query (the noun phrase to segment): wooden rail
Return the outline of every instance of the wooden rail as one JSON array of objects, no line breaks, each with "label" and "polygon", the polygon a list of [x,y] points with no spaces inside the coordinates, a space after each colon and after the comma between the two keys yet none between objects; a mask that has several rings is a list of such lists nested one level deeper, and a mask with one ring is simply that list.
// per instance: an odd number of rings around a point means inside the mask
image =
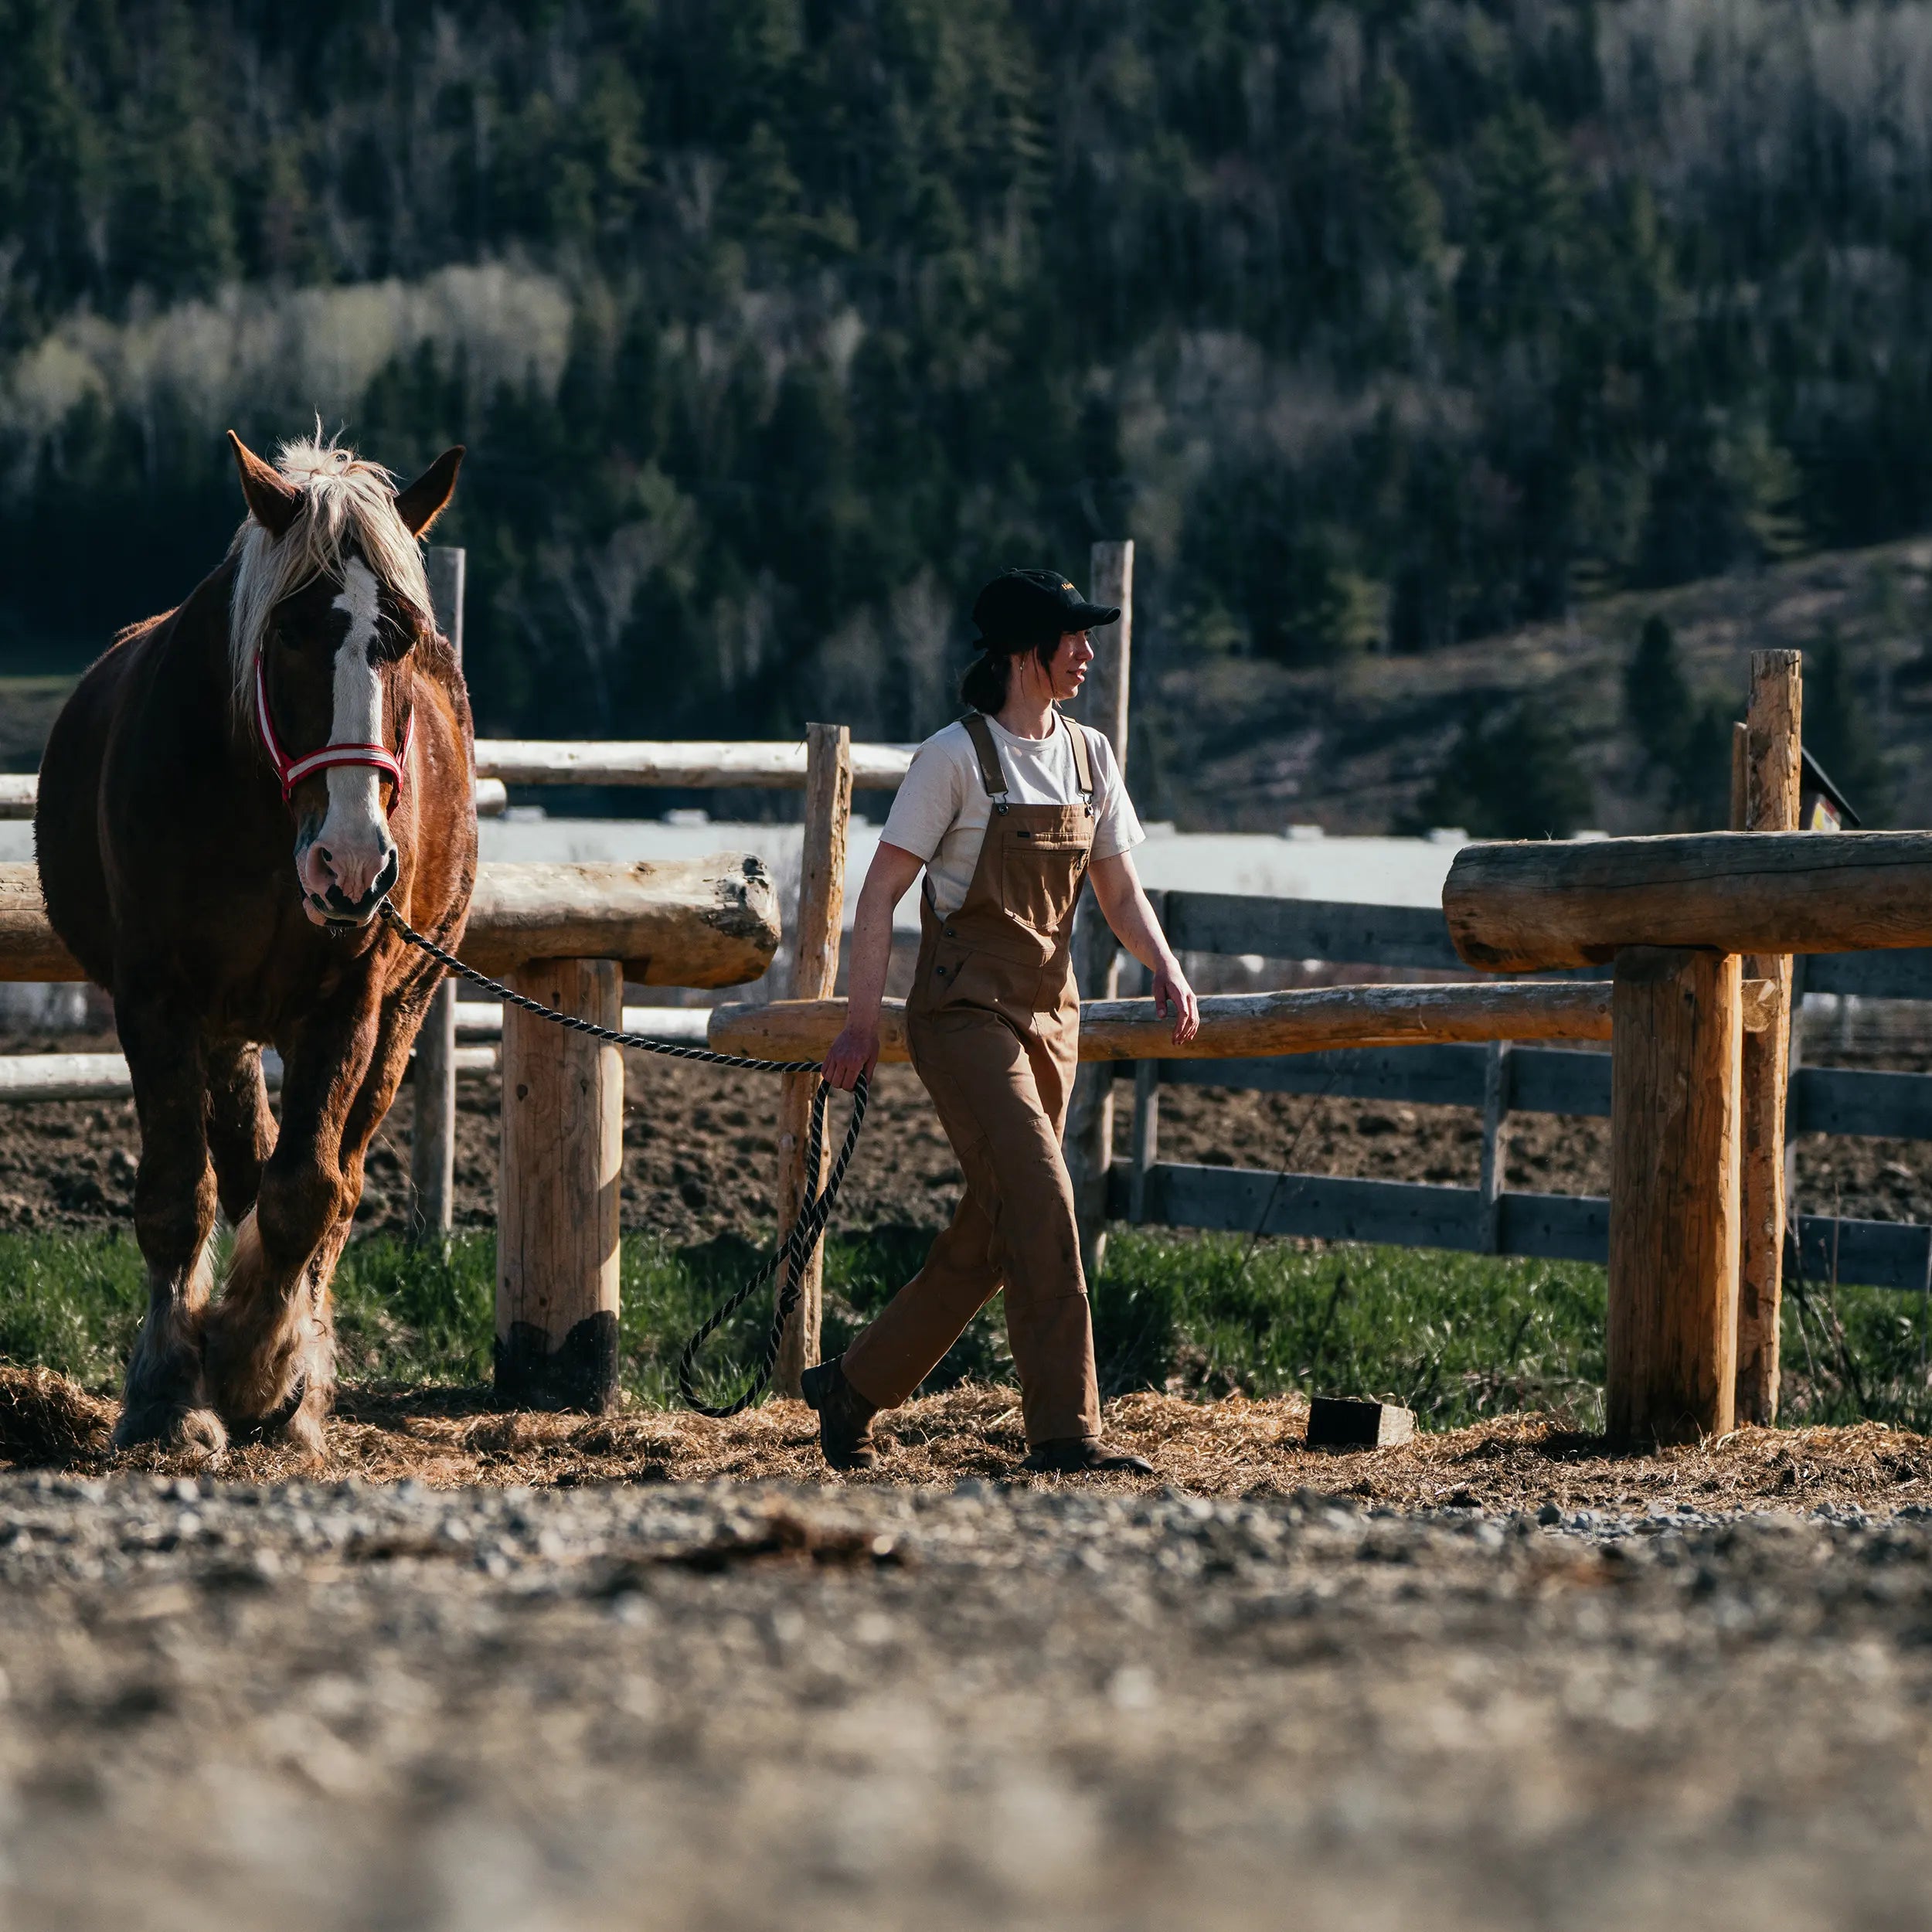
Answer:
[{"label": "wooden rail", "polygon": [[[1158,1068],[1159,1086],[1195,1086],[1479,1109],[1484,1106],[1488,1056],[1481,1045],[1444,1044],[1390,1049],[1342,1049],[1268,1058],[1164,1061]],[[1787,1113],[1787,1132],[1932,1140],[1932,1076],[1904,1072],[1799,1066],[1790,1076]],[[1523,1045],[1511,1054],[1506,1108],[1512,1113],[1607,1118],[1611,1104],[1611,1060],[1605,1053]]]},{"label": "wooden rail", "polygon": [[[745,787],[797,790],[806,786],[810,760],[806,742],[605,741],[532,741],[478,740],[475,745],[478,776],[518,785],[556,784],[702,788]],[[905,777],[915,746],[852,744],[851,784],[859,789],[895,789]]]},{"label": "wooden rail", "polygon": [[[132,1083],[126,1058],[119,1053],[73,1053],[0,1056],[0,1104],[126,1098],[132,1095]],[[495,1070],[497,1063],[496,1049],[487,1046],[455,1048],[454,1072],[482,1073]],[[279,1090],[283,1070],[280,1056],[270,1049],[262,1055],[264,1080],[270,1091]]]},{"label": "wooden rail", "polygon": [[[1183,1061],[1306,1053],[1341,1046],[1392,1046],[1459,1041],[1557,1039],[1608,1040],[1611,1034],[1611,992],[1606,985],[1587,982],[1512,982],[1502,985],[1352,986],[1251,995],[1211,995],[1200,1001],[1200,1033],[1185,1046],[1173,1043],[1172,1019],[1158,1017],[1148,998],[1089,1002],[1083,1007],[1080,1041],[1082,1062]],[[780,1059],[821,1058],[845,1021],[843,999],[718,1005],[713,1012],[709,1040],[716,1050]],[[903,1002],[888,999],[882,1009],[881,1059],[895,1063],[907,1060]],[[1764,996],[1755,990],[1750,998],[1754,1017]]]},{"label": "wooden rail", "polygon": [[[776,953],[781,936],[776,894],[762,862],[753,855],[727,853],[700,860],[576,864],[490,864],[480,867],[462,952],[466,961],[496,977],[536,958],[609,957],[622,961],[627,978],[641,984],[714,988],[744,984],[762,975]],[[0,864],[0,978],[44,981],[76,981],[85,976],[47,923],[36,868],[29,863]]]},{"label": "wooden rail", "polygon": [[[1603,1264],[1608,1260],[1609,1199],[1520,1192],[1501,1194],[1493,1240],[1485,1227],[1485,1204],[1478,1188],[1174,1163],[1152,1162],[1139,1175],[1123,1159],[1113,1165],[1109,1207],[1115,1218],[1158,1225],[1256,1234],[1421,1247]],[[1837,1280],[1917,1291],[1932,1270],[1932,1228],[1917,1224],[1804,1215],[1796,1218],[1794,1230],[1802,1264],[1813,1281]],[[1142,1206],[1133,1207],[1137,1186]]]},{"label": "wooden rail", "polygon": [[1572,843],[1546,842],[1471,845],[1458,852],[1442,893],[1449,933],[1464,963],[1489,972],[1529,972],[1606,962],[1627,945],[1698,947],[1770,956],[1932,946],[1932,833],[1851,832],[1827,837],[1801,832],[1675,835]]},{"label": "wooden rail", "polygon": [[[0,774],[0,821],[24,821],[33,818],[37,801],[37,774]],[[507,786],[498,778],[489,777],[478,778],[473,790],[474,808],[479,817],[499,817],[507,808]]]},{"label": "wooden rail", "polygon": [[[479,816],[498,816],[507,807],[507,786],[565,785],[699,789],[742,787],[765,789],[802,789],[806,783],[809,753],[804,743],[714,743],[699,741],[529,741],[478,740],[474,804]],[[886,744],[854,744],[851,784],[857,789],[890,790],[903,781],[915,747]],[[0,821],[32,819],[38,797],[36,774],[0,774]]]}]

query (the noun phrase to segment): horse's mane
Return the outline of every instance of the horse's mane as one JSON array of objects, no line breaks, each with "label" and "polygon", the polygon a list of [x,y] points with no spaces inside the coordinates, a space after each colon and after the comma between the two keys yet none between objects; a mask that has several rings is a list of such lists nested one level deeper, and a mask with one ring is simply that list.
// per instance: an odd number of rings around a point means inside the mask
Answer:
[{"label": "horse's mane", "polygon": [[395,509],[395,478],[384,467],[359,457],[352,450],[315,437],[284,443],[276,457],[279,473],[302,492],[303,505],[285,535],[277,539],[251,516],[238,529],[228,553],[237,563],[230,606],[230,648],[233,702],[237,719],[253,730],[253,672],[270,614],[275,605],[320,573],[340,577],[345,551],[352,539],[363,560],[393,595],[433,627],[432,607],[418,539],[410,531]]}]

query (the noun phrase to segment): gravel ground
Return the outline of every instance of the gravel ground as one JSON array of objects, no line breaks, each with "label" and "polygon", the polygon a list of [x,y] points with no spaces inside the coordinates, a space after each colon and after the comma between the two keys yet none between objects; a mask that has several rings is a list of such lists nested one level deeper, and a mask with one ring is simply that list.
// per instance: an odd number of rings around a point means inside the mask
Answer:
[{"label": "gravel ground", "polygon": [[667,1484],[543,1491],[325,1482],[219,1486],[173,1475],[91,1478],[0,1476],[0,1916],[10,1927],[1918,1927],[1932,1917],[1932,1521],[1925,1510],[1800,1515],[1400,1513],[1313,1488],[1241,1498],[1012,1488],[971,1478],[947,1489]]}]

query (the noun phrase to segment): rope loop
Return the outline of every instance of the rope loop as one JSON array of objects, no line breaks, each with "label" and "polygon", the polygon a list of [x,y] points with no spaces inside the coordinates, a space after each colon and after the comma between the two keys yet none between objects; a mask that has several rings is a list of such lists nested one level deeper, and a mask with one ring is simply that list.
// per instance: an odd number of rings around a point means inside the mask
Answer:
[{"label": "rope loop", "polygon": [[[857,1080],[842,1145],[822,1190],[807,1199],[774,1259],[726,1297],[687,1339],[677,1359],[675,1372],[679,1393],[692,1410],[711,1419],[723,1419],[741,1413],[757,1401],[769,1386],[788,1321],[802,1292],[804,1274],[825,1231],[862,1127],[869,1098],[869,1080],[862,1073]],[[455,975],[492,995],[560,1026],[620,1046],[745,1071],[781,1073],[818,1073],[819,1063],[757,1059],[628,1033],[549,1008],[480,972],[412,927],[385,897],[379,916],[398,936]],[[772,1321],[753,1380],[742,1393],[724,1406],[710,1406],[698,1394],[696,1359],[710,1337],[767,1283],[779,1280]],[[810,1114],[805,1172],[814,1177],[821,1171],[831,1084],[821,1077],[814,1094]]]}]

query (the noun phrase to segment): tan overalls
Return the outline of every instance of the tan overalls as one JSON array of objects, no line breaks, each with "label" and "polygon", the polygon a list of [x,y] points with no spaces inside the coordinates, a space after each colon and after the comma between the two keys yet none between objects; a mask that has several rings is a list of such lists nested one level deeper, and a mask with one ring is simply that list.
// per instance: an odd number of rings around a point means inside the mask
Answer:
[{"label": "tan overalls", "polygon": [[940,917],[927,887],[921,899],[923,940],[906,1019],[911,1060],[934,1100],[965,1177],[965,1191],[950,1226],[935,1240],[925,1266],[845,1352],[843,1371],[856,1393],[882,1409],[906,1401],[994,1293],[1004,1287],[1009,1342],[1019,1377],[1029,1444],[1100,1434],[1091,1325],[1072,1189],[1060,1144],[1077,1057],[1079,1002],[1070,959],[1073,915],[1097,830],[1090,750],[1082,730],[1068,724],[1082,802],[1067,805],[1011,804],[993,736],[980,714],[964,719],[993,810],[967,897],[956,913]]}]

